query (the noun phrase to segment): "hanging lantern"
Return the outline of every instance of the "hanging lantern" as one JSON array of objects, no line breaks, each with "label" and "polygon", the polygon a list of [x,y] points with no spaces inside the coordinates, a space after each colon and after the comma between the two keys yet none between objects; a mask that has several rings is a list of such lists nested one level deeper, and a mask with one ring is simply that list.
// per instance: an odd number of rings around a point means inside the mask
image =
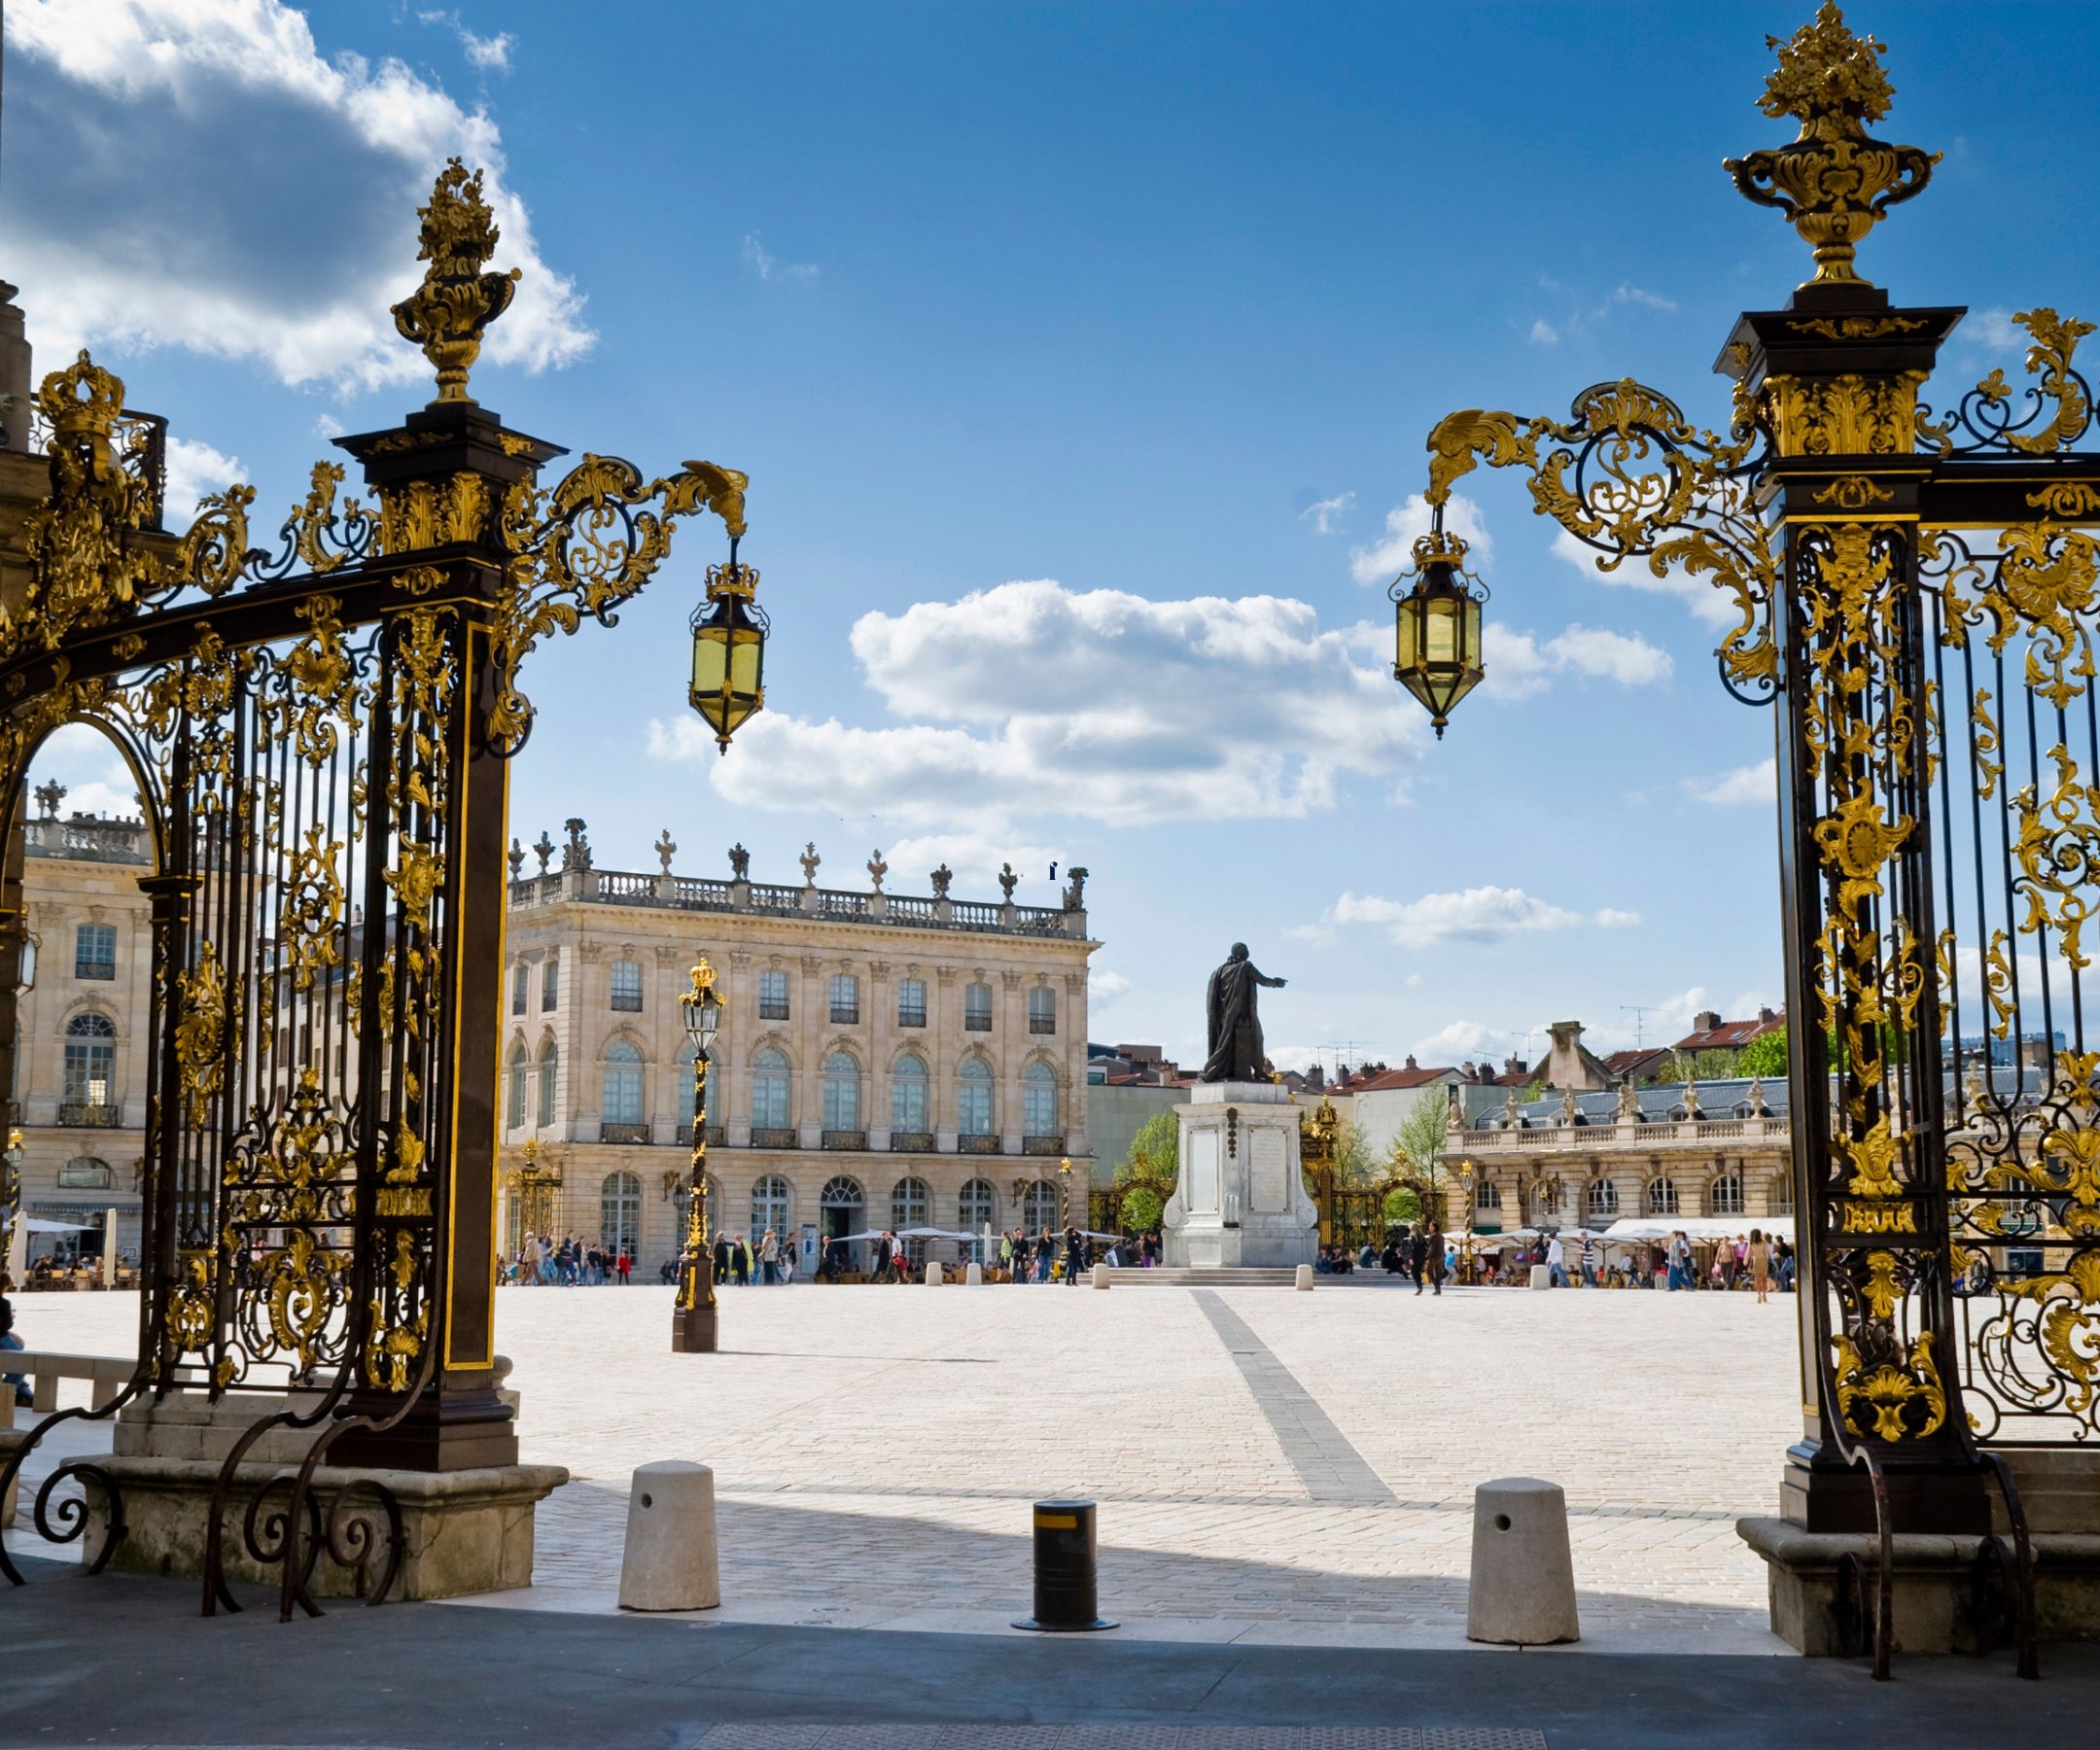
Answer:
[{"label": "hanging lantern", "polygon": [[715,732],[719,749],[726,754],[733,734],[748,718],[763,708],[762,666],[768,620],[753,601],[758,573],[738,563],[734,539],[728,565],[709,568],[705,602],[692,617],[693,650],[689,702]]},{"label": "hanging lantern", "polygon": [[1441,741],[1452,710],[1482,679],[1481,635],[1485,589],[1463,570],[1466,542],[1444,532],[1440,524],[1415,542],[1415,569],[1396,579],[1387,592],[1396,605],[1395,678],[1429,711],[1437,736]]}]

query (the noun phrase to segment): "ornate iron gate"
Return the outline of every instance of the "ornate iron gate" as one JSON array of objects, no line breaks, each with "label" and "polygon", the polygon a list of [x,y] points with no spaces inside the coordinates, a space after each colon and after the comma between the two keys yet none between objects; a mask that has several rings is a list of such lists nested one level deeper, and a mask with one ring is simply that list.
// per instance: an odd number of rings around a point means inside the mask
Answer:
[{"label": "ornate iron gate", "polygon": [[[114,739],[136,775],[153,834],[153,963],[138,1371],[113,1405],[43,1418],[0,1475],[1,1488],[54,1424],[183,1389],[255,1409],[220,1474],[205,1552],[205,1609],[234,1604],[223,1578],[236,1466],[270,1430],[312,1430],[280,1507],[254,1501],[237,1527],[254,1560],[281,1564],[287,1616],[317,1556],[379,1568],[372,1601],[385,1595],[401,1552],[396,1504],[372,1483],[320,1514],[310,1485],[319,1462],[439,1470],[515,1461],[517,1441],[493,1370],[497,1047],[508,762],[532,724],[518,667],[541,639],[613,617],[668,555],[675,519],[713,509],[729,529],[730,563],[709,571],[710,593],[748,594],[756,575],[737,563],[745,476],[701,462],[649,481],[625,461],[590,455],[549,489],[537,476],[558,447],[509,429],[465,394],[483,330],[508,306],[517,275],[483,271],[498,238],[479,182],[454,159],[422,211],[423,287],[393,313],[437,368],[438,399],[396,427],[337,440],[363,468],[373,502],[337,502],[343,465],[321,463],[274,555],[249,546],[247,486],[214,496],[185,534],[163,532],[149,425],[124,410],[122,383],[83,355],[38,393],[52,490],[27,527],[30,583],[0,620],[0,799],[19,834],[23,781],[38,745],[62,722],[91,722]],[[53,1488],[70,1475],[105,1491],[121,1528],[116,1484],[99,1465],[60,1465],[34,1503],[40,1530],[78,1536],[82,1512],[52,1514]],[[4,922],[20,931],[18,892]]]}]

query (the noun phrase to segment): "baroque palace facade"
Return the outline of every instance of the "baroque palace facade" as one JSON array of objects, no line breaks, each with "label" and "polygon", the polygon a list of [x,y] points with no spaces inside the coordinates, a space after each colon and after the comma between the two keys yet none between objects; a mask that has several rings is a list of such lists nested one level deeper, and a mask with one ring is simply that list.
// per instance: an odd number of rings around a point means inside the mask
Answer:
[{"label": "baroque palace facade", "polygon": [[691,1061],[679,1000],[701,955],[717,968],[723,1009],[708,1082],[710,1228],[790,1237],[805,1267],[821,1240],[892,1227],[963,1231],[1056,1222],[1068,1208],[1083,1213],[1091,1158],[1086,1130],[1087,926],[1083,869],[1071,869],[1058,907],[1015,905],[1009,869],[1002,901],[952,899],[947,868],[932,873],[930,897],[887,893],[879,852],[866,890],[819,888],[815,846],[803,855],[800,885],[754,883],[739,846],[727,880],[673,874],[670,835],[659,840],[657,873],[596,869],[581,821],[570,821],[565,847],[541,836],[537,875],[512,845],[503,1026],[501,1233],[512,1252],[528,1228],[632,1245],[638,1273],[652,1277],[682,1244],[690,1141]]}]

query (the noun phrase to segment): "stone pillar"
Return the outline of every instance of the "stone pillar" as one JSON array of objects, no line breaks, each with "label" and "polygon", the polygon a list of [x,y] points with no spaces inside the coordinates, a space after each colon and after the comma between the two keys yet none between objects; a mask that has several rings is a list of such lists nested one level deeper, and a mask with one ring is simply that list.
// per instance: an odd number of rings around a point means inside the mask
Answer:
[{"label": "stone pillar", "polygon": [[1176,1186],[1163,1216],[1166,1263],[1175,1266],[1290,1266],[1312,1263],[1317,1251],[1318,1214],[1303,1183],[1298,1114],[1278,1083],[1197,1083],[1189,1102],[1174,1109],[1180,1129],[1180,1163]]}]

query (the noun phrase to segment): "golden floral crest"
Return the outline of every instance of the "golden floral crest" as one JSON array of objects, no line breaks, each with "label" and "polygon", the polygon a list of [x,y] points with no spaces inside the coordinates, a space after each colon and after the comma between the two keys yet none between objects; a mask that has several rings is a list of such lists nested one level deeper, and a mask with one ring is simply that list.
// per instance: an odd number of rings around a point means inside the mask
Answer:
[{"label": "golden floral crest", "polygon": [[1877,122],[1887,114],[1894,90],[1879,60],[1887,49],[1872,35],[1861,37],[1850,31],[1835,0],[1825,0],[1813,21],[1798,29],[1791,41],[1768,34],[1766,47],[1777,51],[1778,65],[1768,78],[1758,107],[1766,116],[1810,121],[1820,117],[1845,115]]},{"label": "golden floral crest", "polygon": [[391,309],[400,333],[422,349],[436,370],[438,402],[468,402],[467,381],[487,326],[503,314],[512,299],[521,270],[483,272],[501,235],[483,194],[483,171],[468,172],[456,157],[438,177],[430,202],[419,210],[421,228],[418,259],[428,263],[420,288]]}]

